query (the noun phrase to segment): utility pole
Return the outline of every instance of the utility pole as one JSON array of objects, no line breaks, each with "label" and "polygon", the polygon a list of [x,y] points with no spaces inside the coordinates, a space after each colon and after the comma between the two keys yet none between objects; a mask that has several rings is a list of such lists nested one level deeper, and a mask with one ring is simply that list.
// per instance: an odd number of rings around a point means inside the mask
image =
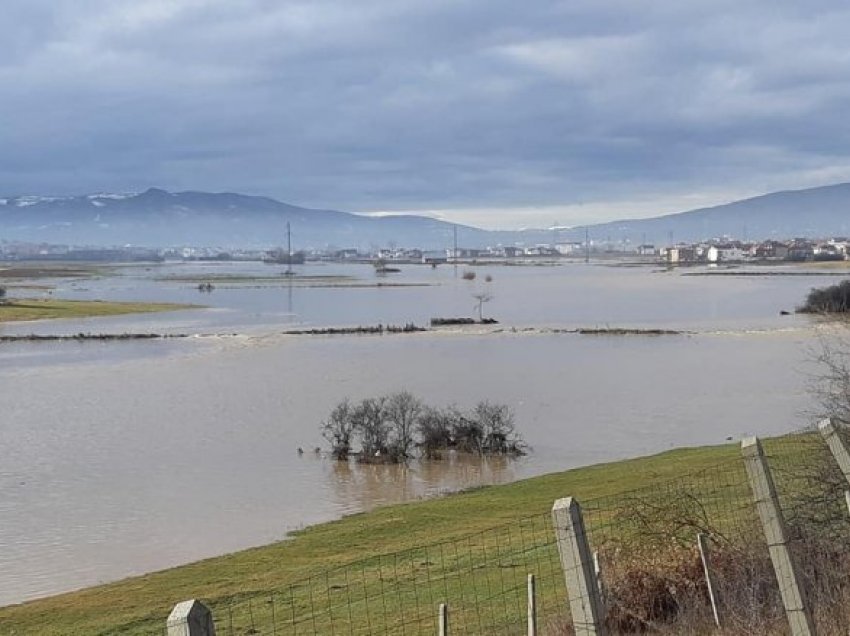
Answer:
[{"label": "utility pole", "polygon": [[453,227],[453,245],[452,260],[454,264],[454,270],[455,278],[457,275],[458,246],[457,231],[457,226],[456,223]]},{"label": "utility pole", "polygon": [[453,227],[453,261],[457,264],[458,251],[457,228],[456,224]]},{"label": "utility pole", "polygon": [[286,226],[287,230],[287,269],[285,275],[289,276],[293,276],[292,265],[291,233],[290,222],[287,222]]},{"label": "utility pole", "polygon": [[589,232],[589,228],[585,226],[585,263],[589,263],[590,253]]}]

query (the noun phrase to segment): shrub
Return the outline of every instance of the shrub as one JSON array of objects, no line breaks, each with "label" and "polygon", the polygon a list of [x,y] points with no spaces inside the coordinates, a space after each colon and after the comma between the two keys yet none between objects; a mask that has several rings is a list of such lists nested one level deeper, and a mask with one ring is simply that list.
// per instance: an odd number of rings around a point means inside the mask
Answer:
[{"label": "shrub", "polygon": [[803,306],[797,309],[799,313],[845,313],[850,311],[850,280],[845,280],[838,284],[822,288],[813,288],[809,293]]},{"label": "shrub", "polygon": [[415,435],[418,421],[421,415],[423,408],[422,402],[406,390],[391,395],[386,398],[385,407],[386,418],[389,429],[389,440],[388,449],[390,458],[399,461],[406,459],[410,456],[415,443]]},{"label": "shrub", "polygon": [[475,280],[477,274],[473,271],[467,270],[463,272],[462,277],[463,280]]},{"label": "shrub", "polygon": [[482,401],[475,407],[474,414],[478,429],[481,433],[481,452],[487,454],[520,455],[525,454],[525,443],[516,435],[513,412],[508,406]]},{"label": "shrub", "polygon": [[441,452],[450,448],[453,442],[453,430],[456,411],[452,409],[442,409],[431,407],[425,407],[419,417],[417,424],[417,432],[419,439],[419,445],[425,458],[441,458]]},{"label": "shrub", "polygon": [[479,421],[473,417],[468,417],[461,413],[457,413],[452,422],[452,445],[458,450],[462,452],[473,453],[479,454],[484,452],[484,431]]},{"label": "shrub", "polygon": [[372,461],[389,455],[389,428],[387,418],[386,406],[387,398],[383,397],[365,399],[353,409],[351,415],[352,427],[360,442],[361,446],[360,457],[361,461]]},{"label": "shrub", "polygon": [[424,405],[418,398],[405,390],[387,396],[368,398],[352,406],[347,399],[336,406],[321,427],[322,436],[331,444],[332,457],[345,461],[353,454],[352,441],[355,437],[360,444],[359,460],[365,462],[401,462],[411,457],[417,447],[425,458],[439,458],[443,450],[454,449],[461,452],[490,455],[524,455],[527,447],[515,430],[513,413],[508,406],[482,401],[469,413],[463,413],[455,407],[437,408]]},{"label": "shrub", "polygon": [[351,452],[351,443],[354,430],[351,405],[347,399],[335,406],[326,422],[322,422],[321,429],[322,436],[331,444],[331,453],[334,458],[340,460],[347,460]]}]

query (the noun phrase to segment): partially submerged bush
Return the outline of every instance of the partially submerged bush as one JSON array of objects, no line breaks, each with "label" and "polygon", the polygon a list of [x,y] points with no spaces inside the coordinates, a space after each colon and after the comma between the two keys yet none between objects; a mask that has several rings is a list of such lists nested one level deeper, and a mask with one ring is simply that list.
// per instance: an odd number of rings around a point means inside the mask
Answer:
[{"label": "partially submerged bush", "polygon": [[417,424],[423,410],[423,405],[420,400],[407,391],[403,391],[391,395],[386,399],[385,406],[386,417],[390,433],[388,444],[388,450],[391,457],[398,460],[409,458],[416,443],[415,437]]},{"label": "partially submerged bush", "polygon": [[360,440],[361,448],[361,459],[388,457],[389,437],[390,433],[386,410],[386,397],[366,398],[351,411],[350,417],[352,429]]},{"label": "partially submerged bush", "polygon": [[520,455],[524,453],[525,445],[516,433],[513,413],[508,406],[501,404],[493,404],[483,400],[475,407],[474,415],[479,427],[483,433],[481,443],[481,452],[487,454]]},{"label": "partially submerged bush", "polygon": [[334,458],[340,460],[347,460],[351,452],[351,444],[354,431],[354,425],[351,406],[347,398],[333,409],[328,419],[321,426],[321,434],[331,445],[331,453]]},{"label": "partially submerged bush", "polygon": [[453,440],[453,425],[458,414],[452,409],[443,409],[432,407],[425,407],[418,419],[417,426],[417,431],[419,438],[419,445],[423,454],[427,458],[440,458],[442,451],[451,447]]},{"label": "partially submerged bush", "polygon": [[332,457],[346,461],[354,453],[352,441],[356,439],[361,444],[357,456],[363,462],[401,462],[413,456],[417,448],[426,458],[438,458],[447,449],[476,454],[518,456],[526,453],[528,447],[515,430],[513,413],[508,406],[483,401],[467,414],[454,407],[438,408],[427,406],[409,392],[404,391],[386,396],[365,399],[354,406],[346,400],[336,406],[321,427],[322,435],[331,445]]},{"label": "partially submerged bush", "polygon": [[797,309],[801,313],[847,313],[850,309],[850,279],[837,284],[823,288],[814,288],[810,291],[804,305]]}]

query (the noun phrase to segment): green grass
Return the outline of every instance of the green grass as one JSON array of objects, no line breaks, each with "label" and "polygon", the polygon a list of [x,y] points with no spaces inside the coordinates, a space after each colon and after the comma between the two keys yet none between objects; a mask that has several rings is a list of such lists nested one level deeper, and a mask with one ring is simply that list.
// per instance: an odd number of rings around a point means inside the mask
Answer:
[{"label": "green grass", "polygon": [[0,267],[0,281],[7,280],[31,280],[49,278],[89,278],[109,273],[112,268],[105,265],[58,263],[47,263],[32,262]]},{"label": "green grass", "polygon": [[[424,625],[408,625],[404,633],[430,633],[435,604],[452,597],[457,606],[453,621],[463,621],[473,633],[495,631],[494,625],[483,625],[481,613],[508,621],[508,595],[512,606],[522,603],[524,576],[534,566],[540,573],[541,612],[563,613],[563,585],[548,519],[554,500],[571,495],[584,502],[588,531],[600,542],[612,530],[615,511],[627,510],[629,501],[664,504],[670,492],[685,485],[698,495],[717,525],[731,527],[743,510],[748,518],[753,514],[737,444],[672,450],[652,456],[576,469],[499,486],[480,488],[432,500],[389,506],[298,531],[290,540],[24,604],[0,609],[0,634],[160,634],[166,617],[176,601],[199,597],[213,607],[222,634],[272,633],[263,629],[251,631],[253,624],[269,626],[271,607],[277,608],[279,622],[288,612],[317,616],[301,627],[327,633],[332,623],[340,633],[363,633],[423,615]],[[766,448],[772,463],[790,474],[810,458],[812,435],[767,441]],[[782,482],[785,489],[796,488],[789,482]]]},{"label": "green grass", "polygon": [[319,571],[357,560],[464,536],[535,514],[546,515],[555,499],[570,495],[587,500],[674,478],[737,457],[737,445],[676,450],[650,457],[588,467],[415,503],[391,506],[302,530],[289,540],[85,590],[0,609],[0,634],[144,633],[144,628],[157,628],[177,601],[196,597],[214,601],[231,597],[266,594]]},{"label": "green grass", "polygon": [[4,322],[72,318],[81,318],[139,313],[148,313],[168,311],[191,308],[195,306],[165,303],[112,302],[95,300],[91,301],[77,301],[53,299],[9,299],[4,303],[0,304],[0,323]]}]

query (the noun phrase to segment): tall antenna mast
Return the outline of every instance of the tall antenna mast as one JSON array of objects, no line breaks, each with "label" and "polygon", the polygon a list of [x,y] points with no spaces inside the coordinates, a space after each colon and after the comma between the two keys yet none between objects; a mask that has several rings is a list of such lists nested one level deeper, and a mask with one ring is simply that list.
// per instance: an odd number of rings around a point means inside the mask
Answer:
[{"label": "tall antenna mast", "polygon": [[457,231],[457,227],[456,223],[453,227],[453,261],[456,266],[457,264],[458,252]]},{"label": "tall antenna mast", "polygon": [[287,266],[286,275],[292,275],[292,259],[291,236],[291,231],[290,222],[287,221],[286,225],[287,231]]},{"label": "tall antenna mast", "polygon": [[589,263],[590,248],[589,237],[589,228],[585,226],[585,263]]}]

